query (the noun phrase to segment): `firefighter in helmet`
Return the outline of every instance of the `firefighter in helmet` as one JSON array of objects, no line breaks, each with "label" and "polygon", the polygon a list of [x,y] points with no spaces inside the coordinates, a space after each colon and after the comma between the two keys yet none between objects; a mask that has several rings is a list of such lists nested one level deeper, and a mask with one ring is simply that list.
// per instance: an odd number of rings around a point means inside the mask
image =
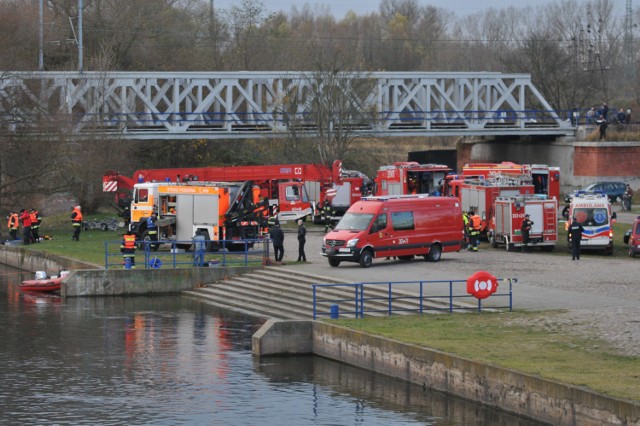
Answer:
[{"label": "firefighter in helmet", "polygon": [[321,210],[321,215],[323,222],[325,226],[324,231],[326,233],[331,229],[332,229],[331,223],[331,219],[335,213],[328,199],[325,199]]},{"label": "firefighter in helmet", "polygon": [[464,211],[463,210],[462,217],[463,221],[464,237],[464,241],[465,247],[468,251],[470,248],[469,228],[470,226],[470,217],[468,212]]},{"label": "firefighter in helmet", "polygon": [[523,242],[523,246],[522,247],[524,252],[529,252],[530,232],[534,222],[530,220],[530,215],[525,213],[524,219],[521,225],[521,230]]},{"label": "firefighter in helmet", "polygon": [[126,269],[128,265],[131,268],[135,268],[135,258],[136,242],[136,238],[135,234],[131,231],[127,231],[123,236],[120,247],[120,251],[123,256],[124,266]]},{"label": "firefighter in helmet", "polygon": [[481,227],[481,220],[480,216],[476,214],[473,210],[469,210],[469,230],[470,246],[469,250],[475,252],[479,251],[478,250],[479,239]]}]

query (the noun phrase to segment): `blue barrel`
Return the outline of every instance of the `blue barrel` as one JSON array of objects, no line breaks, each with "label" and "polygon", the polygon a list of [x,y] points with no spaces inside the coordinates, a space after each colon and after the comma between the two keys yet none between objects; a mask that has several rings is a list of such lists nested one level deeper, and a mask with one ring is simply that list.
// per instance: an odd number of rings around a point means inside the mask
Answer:
[{"label": "blue barrel", "polygon": [[339,317],[339,307],[337,304],[333,304],[330,308],[330,318],[333,319],[338,319]]},{"label": "blue barrel", "polygon": [[123,260],[125,260],[124,265],[127,270],[131,269],[131,258],[127,257]]}]

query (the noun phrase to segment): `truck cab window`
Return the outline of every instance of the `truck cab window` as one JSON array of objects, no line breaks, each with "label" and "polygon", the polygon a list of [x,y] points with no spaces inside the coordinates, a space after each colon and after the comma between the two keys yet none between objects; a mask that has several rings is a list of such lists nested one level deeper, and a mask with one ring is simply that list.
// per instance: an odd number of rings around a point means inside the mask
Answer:
[{"label": "truck cab window", "polygon": [[148,189],[144,188],[137,188],[134,197],[135,202],[147,202],[148,200]]},{"label": "truck cab window", "polygon": [[288,186],[286,189],[286,200],[289,201],[299,201],[301,197],[300,196],[300,187],[298,186]]},{"label": "truck cab window", "polygon": [[387,215],[385,214],[381,214],[379,215],[378,215],[373,225],[372,226],[370,233],[375,233],[380,231],[386,229],[387,223]]}]

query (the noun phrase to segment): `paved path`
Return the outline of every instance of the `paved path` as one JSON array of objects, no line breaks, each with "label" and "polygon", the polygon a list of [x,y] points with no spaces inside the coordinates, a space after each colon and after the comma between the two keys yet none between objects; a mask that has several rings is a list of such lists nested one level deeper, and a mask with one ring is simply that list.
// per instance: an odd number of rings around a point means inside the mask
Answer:
[{"label": "paved path", "polygon": [[310,263],[302,264],[293,262],[297,257],[297,242],[295,233],[287,232],[285,239],[285,268],[294,268],[316,274],[340,278],[354,282],[430,280],[464,280],[475,271],[484,269],[500,278],[511,277],[519,278],[514,288],[514,308],[528,310],[563,309],[567,311],[558,315],[542,315],[536,322],[539,326],[556,328],[565,327],[586,335],[594,334],[604,339],[622,354],[640,356],[640,259],[616,258],[590,254],[583,254],[580,261],[572,261],[563,241],[556,249],[557,254],[508,252],[504,250],[489,249],[487,243],[482,244],[479,252],[444,253],[440,262],[432,263],[418,259],[410,262],[376,259],[371,267],[365,269],[354,263],[343,263],[337,268],[331,268],[320,253],[323,234],[312,229],[308,234],[306,254]]}]

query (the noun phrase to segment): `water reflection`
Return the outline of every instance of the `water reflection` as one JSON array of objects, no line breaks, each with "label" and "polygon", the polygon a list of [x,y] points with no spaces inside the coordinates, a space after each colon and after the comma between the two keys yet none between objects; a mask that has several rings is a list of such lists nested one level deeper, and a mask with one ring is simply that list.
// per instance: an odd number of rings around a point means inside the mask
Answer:
[{"label": "water reflection", "polygon": [[370,425],[451,424],[533,424],[506,414],[391,379],[317,357],[253,358],[250,351],[251,337],[261,323],[254,319],[217,310],[196,300],[175,296],[161,297],[61,299],[57,296],[21,293],[18,286],[22,279],[31,278],[7,269],[0,277],[0,371],[2,375],[0,424],[222,424],[239,425],[272,424],[287,425],[320,424],[325,425],[364,424]]}]

